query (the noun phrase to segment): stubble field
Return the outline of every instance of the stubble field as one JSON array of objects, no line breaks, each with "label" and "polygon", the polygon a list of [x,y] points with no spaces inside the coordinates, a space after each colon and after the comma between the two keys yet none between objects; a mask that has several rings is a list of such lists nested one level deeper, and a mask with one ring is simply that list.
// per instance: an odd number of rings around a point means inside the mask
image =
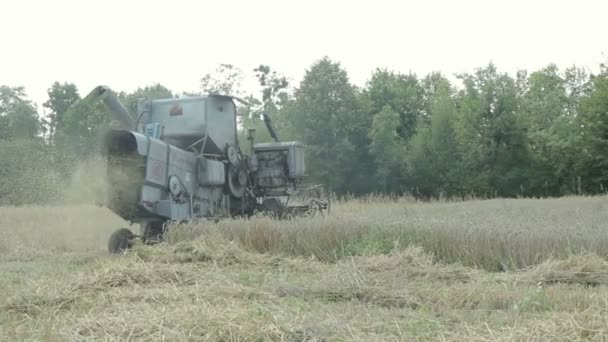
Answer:
[{"label": "stubble field", "polygon": [[105,209],[89,206],[0,208],[0,341],[467,341],[607,341],[608,335],[608,200],[606,196],[535,200],[527,199],[423,203],[402,199],[395,201],[381,198],[335,203],[331,216],[277,222],[264,218],[172,227],[165,244],[154,246],[138,246],[125,256],[110,256],[105,252],[108,235],[125,223]]}]

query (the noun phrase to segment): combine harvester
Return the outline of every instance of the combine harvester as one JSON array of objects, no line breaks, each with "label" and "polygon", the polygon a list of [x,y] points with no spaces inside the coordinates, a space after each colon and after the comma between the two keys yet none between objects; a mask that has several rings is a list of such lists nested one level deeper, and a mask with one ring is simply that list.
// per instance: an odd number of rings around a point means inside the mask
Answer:
[{"label": "combine harvester", "polygon": [[102,152],[107,164],[107,177],[109,185],[107,207],[128,222],[140,224],[138,236],[126,228],[119,229],[110,237],[108,248],[110,253],[121,253],[132,247],[136,239],[148,244],[160,241],[169,223],[205,219],[215,220],[232,217],[248,217],[261,212],[279,219],[302,215],[312,215],[329,210],[329,202],[313,198],[300,205],[289,205],[289,196],[319,188],[302,189],[302,182],[305,176],[304,146],[297,142],[280,142],[267,115],[261,114],[275,143],[254,143],[255,129],[248,129],[249,154],[243,153],[237,137],[237,115],[234,97],[215,95],[154,100],[139,99],[136,119],[130,115],[112,91],[104,86],[98,86],[86,98],[100,98],[120,123],[121,129],[112,129],[103,135]]}]

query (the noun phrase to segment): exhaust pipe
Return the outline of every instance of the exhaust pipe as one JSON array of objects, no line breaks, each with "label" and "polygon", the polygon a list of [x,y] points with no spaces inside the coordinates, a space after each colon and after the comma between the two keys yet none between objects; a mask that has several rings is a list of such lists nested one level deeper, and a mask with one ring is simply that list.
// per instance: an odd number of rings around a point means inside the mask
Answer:
[{"label": "exhaust pipe", "polygon": [[133,118],[126,108],[122,104],[114,93],[110,88],[106,86],[100,85],[91,91],[84,99],[101,99],[104,103],[113,113],[116,119],[121,123],[122,127],[126,130],[135,130],[135,122]]}]

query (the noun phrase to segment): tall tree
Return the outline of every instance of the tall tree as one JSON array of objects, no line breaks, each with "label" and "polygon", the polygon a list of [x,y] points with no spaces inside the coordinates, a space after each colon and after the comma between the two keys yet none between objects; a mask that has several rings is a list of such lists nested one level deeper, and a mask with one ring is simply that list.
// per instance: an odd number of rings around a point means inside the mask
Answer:
[{"label": "tall tree", "polygon": [[264,106],[264,110],[269,110],[273,108],[280,108],[282,103],[286,101],[288,96],[288,89],[289,83],[286,77],[275,70],[272,70],[270,66],[266,65],[261,65],[254,69],[255,75],[258,82],[262,89],[261,101]]},{"label": "tall tree", "polygon": [[380,186],[378,187],[382,192],[399,191],[397,184],[393,183],[391,188],[390,181],[396,179],[402,170],[404,145],[400,137],[397,132],[400,122],[399,114],[394,111],[388,104],[380,112],[374,115],[371,129],[369,133],[369,137],[371,141],[370,148],[370,153],[376,163],[376,179]]},{"label": "tall tree", "polygon": [[441,87],[447,84],[448,85],[450,84],[449,80],[442,74],[439,72],[432,72],[427,75],[420,81],[421,93],[421,108],[419,112],[418,124],[421,121],[429,123],[433,104],[434,104],[436,96]]},{"label": "tall tree", "polygon": [[529,161],[525,128],[518,119],[517,112],[517,94],[515,81],[507,74],[498,72],[494,65],[490,64],[485,68],[479,69],[473,74],[459,75],[465,85],[460,94],[460,111],[458,128],[459,140],[467,174],[474,176],[467,180],[467,187],[477,194],[509,196],[519,195],[526,186],[526,179],[525,175]]},{"label": "tall tree", "polygon": [[462,172],[460,156],[455,128],[456,110],[449,82],[445,79],[438,82],[430,102],[430,123],[422,123],[416,134],[412,139],[408,158],[410,166],[410,186],[416,194],[425,197],[450,196],[462,195],[461,180],[465,176]]},{"label": "tall tree", "polygon": [[375,71],[367,85],[367,93],[371,101],[372,109],[373,113],[378,113],[387,105],[400,116],[400,124],[398,130],[401,137],[406,141],[415,133],[417,124],[424,111],[424,91],[416,75],[412,74],[405,75],[381,69]]},{"label": "tall tree", "polygon": [[579,124],[581,128],[581,142],[580,156],[577,167],[577,172],[582,180],[582,190],[588,193],[596,193],[608,191],[608,81],[608,65],[602,64],[600,74],[592,78],[592,90],[589,95],[581,99]]},{"label": "tall tree", "polygon": [[134,92],[128,94],[122,93],[121,96],[125,106],[134,117],[138,116],[137,115],[137,110],[138,100],[141,98],[145,98],[153,100],[157,99],[161,99],[172,98],[173,96],[172,92],[167,88],[160,84],[156,83],[156,84],[146,86],[142,88],[138,87]]},{"label": "tall tree", "polygon": [[52,142],[55,133],[57,129],[62,123],[64,116],[68,109],[81,99],[76,85],[69,83],[64,83],[54,82],[47,92],[49,99],[42,105],[50,111],[47,115],[49,119],[45,121],[48,128],[49,141]]},{"label": "tall tree", "polygon": [[64,114],[62,124],[57,131],[57,142],[60,143],[78,145],[85,144],[82,146],[87,148],[96,141],[94,141],[101,129],[108,128],[112,119],[111,114],[101,101],[96,101],[93,99],[84,99],[79,101],[75,104]]},{"label": "tall tree", "polygon": [[455,122],[457,118],[457,114],[452,94],[452,89],[446,78],[438,82],[436,88],[431,107],[431,143],[432,155],[434,159],[434,170],[439,178],[438,187],[439,194],[449,196],[461,194],[460,179],[467,176],[461,171],[461,161],[455,127]]},{"label": "tall tree", "polygon": [[[281,109],[288,103],[290,94],[289,83],[287,79],[284,75],[267,65],[262,64],[252,70],[259,86],[259,92],[255,92],[248,95],[244,98],[245,103],[237,101],[237,106],[239,125],[239,140],[242,142],[246,141],[249,129],[256,129],[256,142],[268,142],[273,141],[261,117],[261,113],[266,113],[272,120],[273,125],[279,136],[283,140],[291,138],[292,127],[284,117],[285,112]],[[245,92],[239,91],[242,95]],[[223,83],[219,79],[218,82]]]},{"label": "tall tree", "polygon": [[16,139],[23,138],[30,139],[36,137],[41,130],[41,126],[36,108],[32,102],[27,98],[24,87],[11,87],[3,85],[0,88],[0,140]]},{"label": "tall tree", "polygon": [[284,118],[285,114],[281,109],[288,103],[289,97],[289,83],[286,77],[269,66],[261,64],[253,70],[256,78],[260,87],[260,94],[252,95],[249,98],[249,105],[241,110],[241,117],[243,121],[243,126],[249,128],[255,128],[258,133],[258,141],[271,141],[272,139],[262,120],[261,116],[262,112],[271,117],[272,123],[280,138],[284,140],[290,134],[292,127],[288,121]]},{"label": "tall tree", "polygon": [[565,191],[572,175],[572,168],[575,156],[573,149],[575,145],[575,124],[570,115],[570,104],[566,89],[566,82],[556,65],[550,65],[531,74],[528,79],[527,87],[520,100],[520,108],[521,122],[526,125],[529,151],[531,164],[528,171],[529,193],[547,195],[558,195]]},{"label": "tall tree", "polygon": [[591,82],[590,75],[582,67],[572,66],[565,70],[563,77],[565,84],[565,88],[568,99],[568,105],[567,114],[571,117],[576,117],[578,114],[578,109],[582,98],[588,96],[592,90],[593,83]]},{"label": "tall tree", "polygon": [[358,128],[362,122],[369,127],[369,117],[358,106],[356,90],[350,83],[346,72],[341,66],[325,57],[313,64],[306,74],[295,94],[295,103],[291,113],[293,122],[298,129],[301,137],[307,145],[309,171],[312,177],[326,185],[330,190],[343,193],[351,190],[352,177],[363,161],[357,157],[355,141],[362,132]]},{"label": "tall tree", "polygon": [[201,84],[200,86],[202,91],[207,94],[242,96],[243,92],[241,85],[243,78],[242,70],[231,64],[220,64],[212,73],[208,73],[201,78]]}]

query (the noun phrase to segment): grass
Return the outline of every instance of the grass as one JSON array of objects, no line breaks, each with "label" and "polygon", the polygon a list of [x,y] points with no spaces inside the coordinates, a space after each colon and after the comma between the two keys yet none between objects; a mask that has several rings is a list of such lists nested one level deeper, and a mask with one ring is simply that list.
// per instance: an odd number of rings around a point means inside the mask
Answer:
[{"label": "grass", "polygon": [[516,270],[540,263],[551,258],[562,258],[581,253],[594,252],[603,257],[608,257],[608,237],[606,233],[608,218],[608,197],[577,197],[548,200],[495,200],[422,204],[402,199],[395,201],[384,199],[360,200],[338,205],[337,213],[322,219],[304,219],[288,222],[263,219],[247,221],[226,221],[219,224],[189,224],[176,227],[170,237],[170,241],[189,240],[218,231],[226,238],[238,241],[243,248],[254,251],[280,253],[291,255],[313,256],[319,260],[330,261],[353,255],[387,253],[396,247],[421,246],[439,260],[450,263],[459,262],[465,265],[493,271]]},{"label": "grass", "polygon": [[402,199],[395,201],[380,198],[336,203],[331,217],[276,221],[261,218],[225,221],[215,224],[202,222],[172,227],[167,243],[155,246],[138,246],[125,256],[109,256],[104,252],[110,232],[126,224],[104,209],[86,206],[0,208],[0,341],[93,341],[438,341],[604,341],[608,339],[608,199],[604,197],[575,197],[543,200],[499,200],[456,202],[418,203]]}]

